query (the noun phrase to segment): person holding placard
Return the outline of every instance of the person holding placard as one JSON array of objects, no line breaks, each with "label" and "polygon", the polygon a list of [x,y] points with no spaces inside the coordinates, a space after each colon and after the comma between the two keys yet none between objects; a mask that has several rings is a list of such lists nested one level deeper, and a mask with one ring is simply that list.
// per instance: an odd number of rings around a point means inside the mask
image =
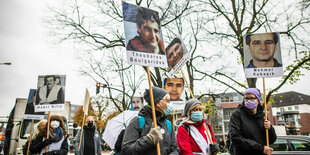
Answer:
[{"label": "person holding placard", "polygon": [[170,97],[168,93],[163,89],[156,87],[152,87],[154,101],[156,114],[157,127],[153,128],[153,123],[151,101],[149,89],[146,90],[144,94],[144,98],[148,104],[142,108],[137,117],[133,118],[128,126],[126,127],[123,139],[122,148],[122,154],[127,155],[157,155],[156,145],[159,141],[160,150],[161,154],[166,155],[175,155],[179,154],[179,150],[176,141],[175,134],[172,130],[171,122],[166,119],[166,116],[171,114],[173,109],[170,103]]},{"label": "person holding placard", "polygon": [[259,89],[255,88],[250,88],[245,90],[243,103],[239,105],[237,110],[231,115],[229,129],[229,138],[231,142],[231,148],[230,150],[232,155],[262,155],[264,154],[271,155],[273,149],[266,144],[266,129],[268,129],[269,143],[272,144],[276,141],[277,137],[276,133],[269,120],[264,120],[264,114],[262,105],[260,104],[261,96]]},{"label": "person holding placard", "polygon": [[[63,121],[61,117],[57,115],[54,115],[50,117],[50,118],[49,139],[45,139],[47,134],[46,130],[41,131],[37,137],[32,141],[30,147],[30,151],[33,153],[39,153],[45,155],[66,155],[68,152],[68,135],[65,128]],[[48,152],[46,152],[46,145],[48,148]]]},{"label": "person holding placard", "polygon": [[[183,155],[192,155],[196,154],[203,155],[213,155],[217,154],[218,151],[219,153],[219,148],[217,144],[216,145],[216,140],[212,129],[210,124],[206,123],[205,114],[203,113],[203,109],[202,105],[200,101],[196,99],[190,99],[186,104],[184,109],[182,118],[176,121],[176,126],[179,126],[177,136],[177,142],[180,150],[180,154]],[[207,133],[205,132],[209,132],[212,138],[213,139],[209,139]],[[211,142],[212,140],[213,144]]]},{"label": "person holding placard", "polygon": [[[83,131],[80,129],[77,134],[76,133],[74,148],[75,146],[75,155],[100,155],[102,150],[101,149],[101,142],[100,138],[99,133],[96,128],[94,119],[92,116],[88,116],[83,127]],[[81,130],[82,132],[82,137],[81,141],[80,148],[79,147],[80,138],[81,134]]]},{"label": "person holding placard", "polygon": [[246,46],[248,50],[251,54],[252,58],[246,68],[254,68],[273,67],[282,67],[282,64],[279,63],[277,59],[274,58],[275,53],[277,50],[277,46],[279,39],[278,34],[276,33],[264,33],[262,34],[247,34],[246,37]]},{"label": "person holding placard", "polygon": [[139,7],[137,12],[136,19],[136,23],[137,31],[139,35],[130,40],[129,41],[126,47],[127,50],[145,52],[147,53],[164,54],[164,45],[162,40],[160,40],[160,21],[158,15],[154,11],[141,7]]}]

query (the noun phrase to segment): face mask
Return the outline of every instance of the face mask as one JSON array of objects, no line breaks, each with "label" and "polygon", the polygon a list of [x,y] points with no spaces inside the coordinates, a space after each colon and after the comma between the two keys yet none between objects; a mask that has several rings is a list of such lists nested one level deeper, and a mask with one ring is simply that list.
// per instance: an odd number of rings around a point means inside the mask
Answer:
[{"label": "face mask", "polygon": [[93,126],[93,122],[88,122],[87,126],[90,128],[94,127]]},{"label": "face mask", "polygon": [[247,100],[249,101],[245,101],[245,107],[247,107],[247,108],[252,110],[253,109],[257,106],[257,104],[256,100]]},{"label": "face mask", "polygon": [[60,123],[59,122],[55,120],[56,121],[51,121],[51,123],[50,124],[53,129],[55,129],[59,127]]},{"label": "face mask", "polygon": [[166,115],[166,116],[171,114],[173,110],[172,104],[167,104],[167,109],[165,110],[163,110],[165,115]]},{"label": "face mask", "polygon": [[200,111],[193,111],[195,112],[191,112],[191,118],[194,122],[198,122],[202,120],[203,116],[203,113]]}]

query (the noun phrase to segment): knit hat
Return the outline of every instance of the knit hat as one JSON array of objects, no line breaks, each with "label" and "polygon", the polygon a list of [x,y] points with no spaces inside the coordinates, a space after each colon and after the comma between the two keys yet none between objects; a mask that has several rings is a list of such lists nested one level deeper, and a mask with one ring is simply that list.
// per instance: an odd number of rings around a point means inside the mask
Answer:
[{"label": "knit hat", "polygon": [[192,110],[195,105],[200,104],[202,103],[198,100],[196,99],[191,99],[189,100],[188,100],[186,104],[184,109],[183,114],[184,117],[188,117],[190,110]]},{"label": "knit hat", "polygon": [[[161,101],[165,96],[168,93],[165,90],[158,87],[152,87],[153,95],[154,103],[155,105]],[[151,105],[151,102],[149,89],[146,89],[144,93],[144,98],[149,105]]]},{"label": "knit hat", "polygon": [[261,101],[261,94],[259,89],[255,88],[249,88],[245,90],[244,95],[246,94],[250,94],[248,93],[255,95],[258,100]]}]

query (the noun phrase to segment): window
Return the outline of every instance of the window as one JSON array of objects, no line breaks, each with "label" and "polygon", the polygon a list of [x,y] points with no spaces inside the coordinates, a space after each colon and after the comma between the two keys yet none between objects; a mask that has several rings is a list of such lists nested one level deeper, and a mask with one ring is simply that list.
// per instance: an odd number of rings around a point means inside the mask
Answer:
[{"label": "window", "polygon": [[299,106],[295,106],[295,110],[299,110]]},{"label": "window", "polygon": [[296,151],[310,151],[310,142],[305,141],[301,140],[292,140],[291,143],[293,147],[295,150]]},{"label": "window", "polygon": [[289,149],[287,140],[278,138],[275,142],[275,143],[270,146],[270,147],[274,149],[274,151],[288,151]]},{"label": "window", "polygon": [[292,109],[292,107],[288,107],[288,110],[291,111]]},{"label": "window", "polygon": [[284,108],[280,108],[280,112],[284,112]]}]

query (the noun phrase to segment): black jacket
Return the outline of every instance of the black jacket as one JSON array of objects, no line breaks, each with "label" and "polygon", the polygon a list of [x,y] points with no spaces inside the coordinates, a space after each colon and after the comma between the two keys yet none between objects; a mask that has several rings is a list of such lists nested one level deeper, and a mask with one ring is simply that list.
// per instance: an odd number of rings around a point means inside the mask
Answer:
[{"label": "black jacket", "polygon": [[[238,108],[232,115],[230,119],[229,137],[230,137],[232,144],[232,150],[234,155],[263,155],[264,146],[266,145],[266,130],[264,127],[264,116],[263,107],[259,104],[257,108],[257,113],[255,114],[244,106],[243,102]],[[269,144],[273,144],[277,138],[274,128],[271,125],[271,129],[268,130],[269,138]]]},{"label": "black jacket", "polygon": [[[49,144],[45,141],[43,141],[43,136],[37,136],[36,138],[31,141],[30,148],[30,152],[35,153],[40,153],[42,149],[48,145]],[[68,152],[68,142],[67,138],[69,137],[65,136],[63,143],[62,141],[61,149],[59,150],[52,151],[56,153],[56,155],[66,155]]]},{"label": "black jacket", "polygon": [[[145,120],[145,124],[143,130],[139,132],[139,118],[137,117],[133,118],[130,123],[126,128],[125,133],[123,138],[122,149],[122,154],[125,155],[156,155],[157,153],[156,149],[156,145],[154,145],[146,135],[148,134],[152,126],[153,119],[152,118],[152,110],[148,105],[144,106],[142,110],[140,111],[139,115],[144,116]],[[161,155],[177,155],[179,154],[179,150],[176,141],[175,133],[170,134],[168,127],[166,123],[166,117],[163,117],[161,112],[157,111],[156,110],[156,115],[157,125],[162,129],[164,129],[163,140],[159,141]]]}]

